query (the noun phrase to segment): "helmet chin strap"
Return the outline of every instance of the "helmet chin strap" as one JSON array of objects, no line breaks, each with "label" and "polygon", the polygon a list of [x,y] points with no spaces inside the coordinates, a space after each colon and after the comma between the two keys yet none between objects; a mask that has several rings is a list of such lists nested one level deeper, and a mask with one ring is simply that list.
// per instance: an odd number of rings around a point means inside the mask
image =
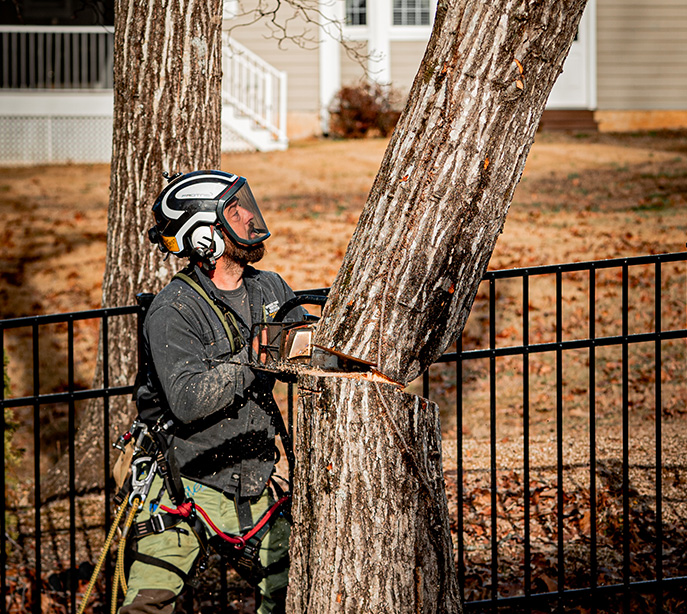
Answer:
[{"label": "helmet chin strap", "polygon": [[213,271],[216,267],[216,259],[212,251],[207,248],[197,247],[193,252],[200,266],[204,271],[208,272]]}]

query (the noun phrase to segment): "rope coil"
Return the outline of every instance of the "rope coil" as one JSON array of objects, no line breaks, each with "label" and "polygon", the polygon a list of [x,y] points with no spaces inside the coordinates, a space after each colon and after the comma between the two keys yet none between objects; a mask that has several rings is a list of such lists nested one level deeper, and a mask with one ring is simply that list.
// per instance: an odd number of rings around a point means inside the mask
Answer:
[{"label": "rope coil", "polygon": [[[79,608],[76,614],[83,614],[88,603],[91,594],[114,537],[116,531],[127,507],[126,501],[118,509],[112,526],[103,546],[100,556],[83,597]],[[119,551],[121,552],[122,564],[122,569],[121,582],[126,591],[126,586],[123,574],[123,560],[124,544],[127,531],[133,521],[134,514],[138,506],[132,506],[133,513],[130,512],[125,529],[119,544]],[[116,580],[113,587],[113,603],[115,608],[112,612],[116,611],[116,598],[118,586],[117,571],[115,577]],[[120,556],[118,552],[118,565]]]}]

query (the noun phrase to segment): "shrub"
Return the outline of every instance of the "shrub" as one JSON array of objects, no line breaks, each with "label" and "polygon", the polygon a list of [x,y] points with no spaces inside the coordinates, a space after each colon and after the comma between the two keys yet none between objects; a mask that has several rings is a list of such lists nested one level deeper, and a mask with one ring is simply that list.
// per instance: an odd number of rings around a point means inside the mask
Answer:
[{"label": "shrub", "polygon": [[396,124],[400,115],[398,108],[400,99],[400,94],[389,86],[383,86],[376,83],[367,83],[355,86],[345,86],[336,94],[329,109],[330,117],[330,134],[345,138],[363,138],[372,132],[384,137],[389,136]]}]

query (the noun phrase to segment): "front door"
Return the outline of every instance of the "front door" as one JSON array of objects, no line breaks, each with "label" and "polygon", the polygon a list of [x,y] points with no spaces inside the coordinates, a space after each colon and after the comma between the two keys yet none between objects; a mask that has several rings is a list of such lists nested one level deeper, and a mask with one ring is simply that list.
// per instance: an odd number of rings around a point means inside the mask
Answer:
[{"label": "front door", "polygon": [[587,6],[580,22],[577,35],[563,66],[563,71],[559,76],[553,88],[546,105],[546,109],[587,109],[592,110],[596,108],[596,0],[589,0]]}]

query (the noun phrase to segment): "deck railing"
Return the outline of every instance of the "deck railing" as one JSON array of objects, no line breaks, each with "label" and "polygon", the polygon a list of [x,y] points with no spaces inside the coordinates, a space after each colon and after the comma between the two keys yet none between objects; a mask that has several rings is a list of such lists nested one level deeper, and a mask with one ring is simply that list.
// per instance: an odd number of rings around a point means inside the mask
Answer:
[{"label": "deck railing", "polygon": [[287,83],[286,73],[275,68],[224,32],[223,39],[223,75],[222,90],[223,104],[228,105],[260,127],[270,131],[275,139],[286,141]]},{"label": "deck railing", "polygon": [[2,54],[0,65],[0,85],[1,89],[92,90],[111,90],[113,86],[113,49],[114,39],[113,28],[105,26],[86,27],[78,26],[0,26],[0,47]]}]

